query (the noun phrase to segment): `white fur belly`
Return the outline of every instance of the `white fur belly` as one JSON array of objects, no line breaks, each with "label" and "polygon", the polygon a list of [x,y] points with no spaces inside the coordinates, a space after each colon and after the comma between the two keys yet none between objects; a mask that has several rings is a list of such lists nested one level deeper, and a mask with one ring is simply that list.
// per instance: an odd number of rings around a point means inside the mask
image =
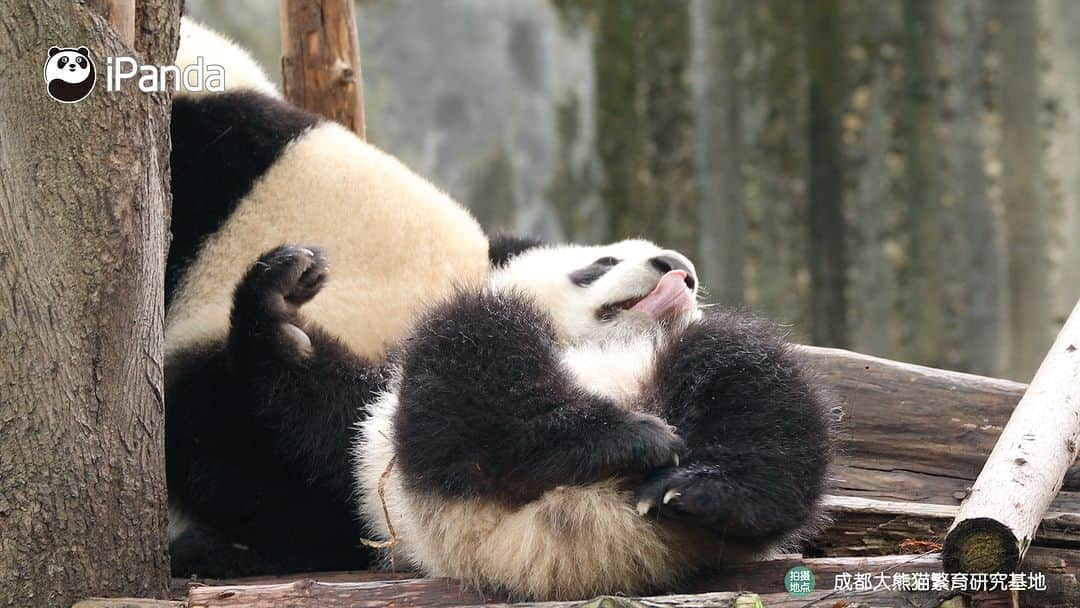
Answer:
[{"label": "white fur belly", "polygon": [[304,315],[326,327],[359,354],[379,359],[388,345],[398,342],[424,307],[449,295],[455,285],[479,284],[488,270],[487,241],[478,224],[465,209],[398,162],[334,123],[321,123],[289,145],[279,160],[253,187],[221,229],[205,242],[197,261],[177,290],[166,326],[166,345],[169,352],[203,340],[220,337],[227,328],[233,290],[245,272],[261,254],[285,242],[323,246],[330,258],[330,277],[325,289],[303,308]]},{"label": "white fur belly", "polygon": [[521,598],[573,599],[614,592],[634,593],[669,583],[702,561],[703,557],[682,533],[636,513],[631,493],[618,488],[614,480],[579,486],[561,486],[522,506],[511,508],[481,499],[453,500],[411,492],[403,486],[401,472],[390,465],[394,454],[392,417],[398,401],[394,393],[387,393],[374,404],[371,417],[362,423],[356,446],[356,473],[362,494],[361,515],[374,539],[396,542],[391,548],[397,568],[415,568],[427,575],[455,577],[485,589],[499,589]]}]

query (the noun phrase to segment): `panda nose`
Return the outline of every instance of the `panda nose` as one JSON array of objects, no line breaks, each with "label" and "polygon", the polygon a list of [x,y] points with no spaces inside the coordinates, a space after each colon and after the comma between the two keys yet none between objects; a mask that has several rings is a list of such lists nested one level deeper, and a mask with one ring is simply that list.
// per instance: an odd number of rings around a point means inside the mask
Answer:
[{"label": "panda nose", "polygon": [[689,289],[693,290],[696,285],[696,274],[691,264],[683,258],[672,255],[662,255],[651,258],[649,261],[650,265],[657,269],[661,274],[665,274],[673,270],[682,270],[686,272],[686,277],[685,281]]}]

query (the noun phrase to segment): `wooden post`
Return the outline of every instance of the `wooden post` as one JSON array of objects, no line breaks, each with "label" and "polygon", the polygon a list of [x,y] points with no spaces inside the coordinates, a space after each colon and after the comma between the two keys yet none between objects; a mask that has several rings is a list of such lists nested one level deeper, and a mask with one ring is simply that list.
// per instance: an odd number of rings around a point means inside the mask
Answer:
[{"label": "wooden post", "polygon": [[356,26],[351,0],[281,0],[282,69],[284,94],[290,102],[344,125],[361,137],[365,137],[362,82]]},{"label": "wooden post", "polygon": [[971,494],[962,505],[945,542],[942,561],[949,572],[989,572],[1012,571],[1018,566],[1051,502],[1061,487],[1066,472],[1076,459],[1080,442],[1080,302],[1078,302],[1003,431],[974,485]]},{"label": "wooden post", "polygon": [[134,48],[135,44],[135,0],[91,0],[88,4],[104,16],[113,29],[126,44]]}]

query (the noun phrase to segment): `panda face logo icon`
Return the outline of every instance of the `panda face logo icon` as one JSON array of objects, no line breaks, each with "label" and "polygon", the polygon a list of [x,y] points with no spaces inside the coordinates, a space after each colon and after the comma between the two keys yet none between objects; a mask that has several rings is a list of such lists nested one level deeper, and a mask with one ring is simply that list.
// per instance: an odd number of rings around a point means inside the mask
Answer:
[{"label": "panda face logo icon", "polygon": [[44,67],[44,78],[47,84],[47,90],[50,97],[58,102],[67,103],[77,102],[88,96],[94,87],[96,70],[87,48],[83,46],[75,48],[63,48],[54,46],[49,49],[49,54]]}]

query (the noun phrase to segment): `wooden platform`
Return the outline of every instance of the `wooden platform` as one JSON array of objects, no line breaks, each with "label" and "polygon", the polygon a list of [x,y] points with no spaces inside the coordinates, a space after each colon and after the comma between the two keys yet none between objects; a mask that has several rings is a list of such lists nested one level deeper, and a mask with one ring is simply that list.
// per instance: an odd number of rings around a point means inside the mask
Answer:
[{"label": "wooden platform", "polygon": [[[746,608],[763,607],[796,608],[815,606],[830,608],[880,607],[885,608],[1012,608],[1017,605],[1044,608],[1080,606],[1080,551],[1038,548],[1031,551],[1022,569],[1044,573],[1046,580],[1046,591],[957,593],[950,591],[901,591],[881,589],[869,592],[836,591],[835,578],[840,573],[886,575],[942,572],[939,554],[805,559],[796,557],[731,566],[720,573],[679,590],[684,593],[643,598],[605,597],[587,601],[514,604],[518,606],[587,606],[591,608],[614,608],[673,607]],[[138,600],[88,600],[75,605],[79,608],[258,608],[281,607],[306,608],[400,608],[405,607],[498,606],[508,604],[507,598],[486,595],[446,579],[418,579],[407,573],[361,571],[309,574],[293,577],[264,577],[226,581],[204,580],[199,581],[173,580],[173,602]],[[816,591],[799,598],[785,591],[784,574],[796,565],[807,565],[815,575]]]}]

